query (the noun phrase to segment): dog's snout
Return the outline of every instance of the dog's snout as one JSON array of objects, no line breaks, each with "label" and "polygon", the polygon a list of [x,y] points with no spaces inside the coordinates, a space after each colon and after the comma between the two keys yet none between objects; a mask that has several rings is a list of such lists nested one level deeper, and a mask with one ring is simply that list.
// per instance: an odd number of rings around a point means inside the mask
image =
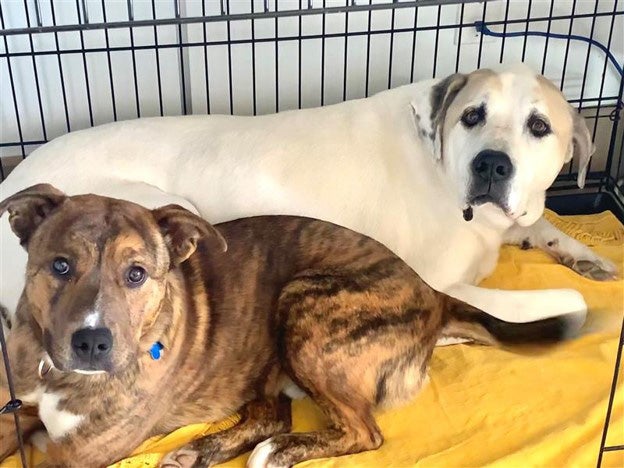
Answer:
[{"label": "dog's snout", "polygon": [[80,359],[86,362],[97,362],[109,354],[113,346],[113,338],[110,329],[106,328],[85,328],[74,332],[71,338],[71,346],[76,356]]},{"label": "dog's snout", "polygon": [[508,180],[513,175],[513,165],[508,155],[504,152],[493,150],[483,150],[477,154],[472,163],[472,170],[474,175],[487,182],[499,182]]}]

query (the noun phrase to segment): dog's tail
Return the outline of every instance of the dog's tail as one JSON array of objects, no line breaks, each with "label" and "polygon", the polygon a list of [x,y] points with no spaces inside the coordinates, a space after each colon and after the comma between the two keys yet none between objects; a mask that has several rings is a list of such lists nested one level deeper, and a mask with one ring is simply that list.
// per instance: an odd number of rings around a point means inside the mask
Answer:
[{"label": "dog's tail", "polygon": [[568,314],[551,317],[530,322],[515,323],[499,319],[481,310],[456,299],[448,297],[448,305],[446,309],[446,323],[442,331],[442,336],[448,338],[460,338],[485,344],[498,345],[516,345],[534,343],[555,343],[577,335],[584,322],[584,314]]}]

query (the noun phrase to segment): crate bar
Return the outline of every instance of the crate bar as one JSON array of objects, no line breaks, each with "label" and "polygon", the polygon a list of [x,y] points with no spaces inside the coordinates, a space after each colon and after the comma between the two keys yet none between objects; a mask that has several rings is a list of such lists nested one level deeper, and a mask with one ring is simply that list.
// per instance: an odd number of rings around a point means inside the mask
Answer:
[{"label": "crate bar", "polygon": [[[39,78],[39,73],[36,61],[36,57],[33,55],[31,58],[35,82],[36,93],[42,133],[43,133],[43,138],[47,140],[47,133],[44,114],[43,107],[43,103],[41,95],[41,88]],[[27,0],[24,0],[24,11],[28,27],[30,28],[31,25],[30,20],[28,4]],[[35,47],[34,49],[33,34],[28,34],[30,50],[34,53]],[[36,5],[36,9],[38,9],[38,5]]]},{"label": "crate bar", "polygon": [[[550,36],[552,25],[552,19],[548,20],[545,42],[544,48],[544,52],[541,69],[541,74],[544,75],[547,59],[548,49]],[[554,0],[550,0],[549,18],[552,18],[554,7]],[[615,10],[615,4],[614,7]]]},{"label": "crate bar", "polygon": [[[507,32],[507,28],[509,16],[510,0],[507,0],[506,3],[504,20],[503,29],[503,34],[504,34],[501,41],[501,45],[499,61],[501,63],[503,62],[505,47],[505,43],[506,39],[505,35]],[[463,15],[462,17],[462,23],[463,21]]]},{"label": "crate bar", "polygon": [[[623,100],[624,94],[624,77],[621,77],[620,82],[619,93],[614,110],[612,114],[613,125],[612,125],[610,141],[606,164],[606,170],[611,176],[611,171],[614,163],[613,158],[615,153],[617,136],[619,124],[621,118],[621,114],[624,109],[624,104]],[[618,167],[615,175],[617,178],[620,174],[621,165],[624,158],[624,135],[623,133],[618,162]],[[616,186],[615,182],[612,186]]]},{"label": "crate bar", "polygon": [[[161,26],[185,24],[206,23],[229,21],[236,21],[271,18],[276,16],[274,11],[265,13],[243,14],[230,15],[226,18],[213,16],[201,17],[191,17],[172,19],[138,20],[129,25],[129,22],[93,23],[85,25],[60,25],[51,27],[35,28],[29,28],[0,29],[0,36],[5,36],[35,33],[72,32],[99,29],[109,29],[129,27]],[[537,17],[525,19],[507,20],[506,24],[530,23],[541,22],[550,20],[554,21],[575,19],[609,17],[615,15],[624,15],[624,10],[613,13],[605,12],[594,14],[563,15],[550,17]],[[308,16],[312,14],[323,14],[322,9],[314,9],[315,13],[309,13],[313,10],[288,10],[280,11],[278,17],[303,16]],[[474,27],[474,23],[460,24],[441,25],[439,29],[453,29],[461,27]],[[488,26],[502,26],[506,23],[502,20],[487,22]],[[341,6],[337,11],[332,11],[328,13],[338,13],[346,11],[353,11],[350,6],[348,10]],[[354,11],[375,11],[381,8],[369,8]],[[436,30],[434,26],[418,30]],[[392,4],[404,7],[405,3]],[[478,0],[470,0],[466,3],[478,2]],[[403,28],[396,31],[408,31]],[[429,5],[438,5],[438,3],[432,3]],[[336,8],[326,8],[331,11]],[[371,6],[379,6],[378,3]],[[420,7],[425,5],[416,4]]]},{"label": "crate bar", "polygon": [[[331,33],[324,36],[320,34],[315,34],[304,36],[295,35],[276,38],[265,38],[255,39],[255,43],[279,41],[310,40],[315,39],[344,37],[345,33]],[[158,48],[185,47],[198,47],[206,45],[227,45],[229,41],[215,41],[207,43],[201,41],[197,42],[188,42],[172,44],[160,44]],[[391,28],[382,30],[368,31],[356,31],[345,34],[350,37],[354,36],[388,34],[392,32]],[[62,54],[91,52],[106,52],[107,48],[101,48],[81,49],[68,49],[59,52]],[[474,28],[474,23],[466,24],[440,25],[439,29],[456,29],[460,27],[467,27]],[[0,58],[32,56],[32,53],[18,52],[16,53],[1,53]],[[250,39],[235,39],[229,42],[232,44],[246,44],[254,42]],[[417,27],[416,31],[432,31],[436,30],[436,25],[430,26]],[[60,53],[56,51],[36,51],[33,55],[50,55]],[[107,49],[113,51],[127,51],[132,49],[128,46],[121,46]],[[395,33],[399,33],[414,32],[413,28],[399,28],[394,30]],[[135,46],[134,50],[143,50],[156,48],[153,44],[143,46]],[[502,20],[498,22],[488,22],[488,26],[493,26],[502,24]],[[546,18],[534,18],[530,22],[546,21]],[[510,23],[526,22],[526,20],[509,20]],[[624,11],[618,11],[615,15],[624,15]],[[571,19],[570,15],[558,19]],[[601,16],[613,16],[610,14],[605,14]],[[586,17],[593,17],[592,14]],[[577,19],[582,16],[576,16]]]},{"label": "crate bar", "polygon": [[[276,40],[274,44],[275,64],[275,112],[279,112],[279,41]],[[274,26],[275,36],[276,39],[279,37],[279,33],[278,16],[275,16]],[[277,12],[279,8],[278,3],[279,0],[275,0],[275,9]],[[265,12],[268,11],[268,0],[265,0]],[[230,94],[231,92],[231,64],[230,66]],[[229,26],[230,22],[228,21],[228,33],[229,35]],[[228,36],[228,42],[231,37]],[[231,100],[231,94],[230,97]]]},{"label": "crate bar", "polygon": [[[109,79],[111,94],[113,116],[113,120],[117,122],[117,110],[115,94],[114,81],[112,69],[111,49],[110,48],[109,32],[108,29],[104,29],[107,59],[108,65],[109,75]],[[101,0],[101,4],[103,13],[103,19],[106,24],[107,18],[105,0]],[[60,61],[60,54],[59,59]]]},{"label": "crate bar", "polygon": [[[180,91],[181,95],[180,97],[181,111],[183,115],[187,115],[189,110],[189,103],[187,103],[187,95],[186,90],[187,84],[186,79],[184,53],[184,46],[185,42],[181,22],[177,22],[177,42],[175,45],[178,49],[178,66],[180,74]],[[179,0],[173,0],[174,10],[174,14],[177,20],[183,19],[180,10],[181,6]]]},{"label": "crate bar", "polygon": [[[590,57],[592,49],[592,45],[588,43],[587,46],[587,51],[584,70],[583,77],[580,94],[580,102],[578,108],[579,112],[582,107],[582,103],[585,92],[589,62]],[[596,0],[594,10],[594,15],[592,15],[592,22],[590,32],[590,39],[594,38],[595,29],[598,7],[599,2]]]},{"label": "crate bar", "polygon": [[611,451],[615,451],[624,450],[624,445],[618,445],[616,446],[612,446],[604,447],[603,451],[606,452]]},{"label": "crate bar", "polygon": [[[59,72],[63,102],[65,119],[66,121],[66,128],[67,132],[71,132],[71,127],[69,114],[68,107],[67,95],[65,83],[65,79],[62,65],[61,54],[57,53],[57,60]],[[50,4],[51,10],[52,21],[55,26],[56,24],[56,18],[54,4],[52,3]],[[56,50],[60,52],[60,46],[58,34],[56,31],[54,35]]]},{"label": "crate bar", "polygon": [[[529,25],[531,21],[531,16],[532,0],[529,0],[528,3],[526,19],[526,20],[522,22],[526,22],[525,30],[525,34],[527,33],[529,29]],[[527,43],[528,39],[528,35],[525,35],[523,40],[522,57],[521,61],[524,62],[525,60]]]},{"label": "crate bar", "polygon": [[[131,54],[132,58],[133,80],[135,97],[136,109],[136,115],[139,119],[141,115],[140,109],[140,105],[138,85],[137,76],[136,55],[136,51],[133,49]],[[127,0],[126,4],[127,8],[128,21],[134,21],[133,0]],[[130,36],[130,41],[131,47],[134,47],[134,28],[130,26],[129,30]]]},{"label": "crate bar", "polygon": [[[458,73],[459,69],[461,49],[461,44],[463,29],[461,26],[458,30],[457,48],[455,66],[455,73]],[[459,20],[460,24],[464,22],[465,5],[462,2],[461,7]],[[412,54],[412,70],[413,68],[413,56]]]},{"label": "crate bar", "polygon": [[[324,12],[322,15],[321,48],[321,70],[320,93],[321,91],[320,100],[320,105],[323,106],[324,105],[325,85],[325,56],[326,32],[326,15]],[[326,10],[326,0],[323,0],[323,10]],[[370,30],[370,24],[369,27]]]},{"label": "crate bar", "polygon": [[[22,159],[26,157],[24,142],[18,103],[15,88],[14,76],[10,58],[8,55],[6,57],[12,96],[14,110],[19,139],[20,140],[18,144],[21,148]],[[0,28],[4,28],[4,19],[1,1],[0,4]],[[8,41],[5,36],[3,39],[6,53],[9,53]]]},{"label": "crate bar", "polygon": [[[301,40],[302,32],[302,16],[298,16],[298,33],[299,37],[298,42],[298,108],[301,109],[302,107],[302,50],[302,38]],[[299,0],[299,9],[301,9],[303,0]],[[255,101],[255,83],[254,85],[254,103]],[[256,115],[255,108],[254,104],[254,115]],[[253,6],[253,0],[252,0],[252,8]],[[252,22],[253,25],[253,19]]]},{"label": "crate bar", "polygon": [[[255,43],[256,45],[255,32],[255,18],[251,18],[251,33],[252,43],[251,41],[252,49],[251,47],[252,55],[252,84],[253,106],[253,115],[257,115],[257,96],[256,73],[256,50]],[[301,39],[299,39],[299,86],[299,100],[301,100]],[[250,0],[251,2],[251,10],[252,14],[255,14],[254,0]],[[301,18],[299,21],[299,33],[301,36]]]},{"label": "crate bar", "polygon": [[[160,61],[158,38],[158,33],[156,24],[153,28],[154,32],[154,48],[156,65],[157,77],[157,84],[159,100],[159,107],[160,115],[164,116],[163,104],[162,85]],[[156,19],[155,0],[151,1],[152,12],[153,18]]]},{"label": "crate bar", "polygon": [[[344,46],[343,63],[343,92],[342,97],[343,101],[347,101],[346,95],[347,97],[347,76],[348,48],[348,37],[346,34],[349,29],[349,14],[347,11],[345,14],[345,22],[344,26],[345,34]],[[347,6],[349,0],[345,0]],[[301,22],[301,17],[299,19]],[[394,16],[394,9],[393,14]]]},{"label": "crate bar", "polygon": [[[598,102],[596,106],[596,111],[594,117],[595,125],[592,134],[592,141],[595,141],[598,125],[598,119],[602,106],[602,100],[601,98],[603,94],[606,74],[609,63],[609,58],[605,55],[598,96]],[[615,22],[615,17],[612,17],[611,20],[609,34],[606,47],[610,50],[612,41]],[[620,103],[618,101],[615,111],[619,119],[619,107]],[[609,173],[611,168],[610,164],[607,164],[605,169]],[[590,159],[588,167],[588,173],[591,169],[592,159]],[[617,0],[614,4],[613,11],[615,11],[617,7]],[[613,127],[617,126],[616,118],[613,123]],[[612,152],[612,147],[609,153],[610,155]]]},{"label": "crate bar", "polygon": [[[441,21],[441,4],[438,8],[435,31],[434,52],[434,60],[432,74],[432,78],[435,78],[437,69],[437,64],[439,45],[440,19]],[[485,9],[485,2],[484,7]]]},{"label": "crate bar", "polygon": [[[583,76],[580,93],[579,100],[577,107],[579,114],[584,104],[583,98],[585,93],[585,89],[588,70],[589,63],[589,59],[591,54],[592,46],[588,43],[587,51]],[[598,1],[595,1],[594,13],[592,16],[592,21],[590,31],[590,38],[593,39],[594,35],[595,28],[596,22],[596,14],[598,11]],[[594,122],[593,134],[595,134],[597,123],[598,122]],[[570,164],[569,171],[571,174],[572,170],[572,164]]]},{"label": "crate bar", "polygon": [[[31,28],[30,33],[75,32],[82,30],[109,29],[133,27],[162,26],[184,24],[207,23],[230,21],[237,21],[273,18],[276,12],[268,12],[266,13],[242,14],[230,15],[226,17],[216,16],[184,17],[176,18],[145,20],[137,20],[129,24],[129,22],[92,23],[85,25],[60,25],[51,27]],[[611,17],[615,13],[605,12],[570,15],[562,15],[550,17],[546,16],[522,19],[506,20],[508,25],[513,24],[542,22],[550,20],[555,21],[573,19]],[[310,10],[284,10],[279,12],[279,17],[303,16],[311,16]],[[29,33],[28,28],[17,28],[13,29],[0,29],[0,36],[20,35]],[[474,27],[474,23],[442,25],[440,29],[464,27]],[[505,21],[500,20],[486,22],[488,26],[504,26]],[[345,7],[341,7],[336,11],[325,11],[325,14],[340,13],[344,11]],[[618,10],[615,15],[624,15],[624,10]],[[322,9],[315,9],[316,14],[323,14]],[[479,2],[479,0],[470,0],[465,3],[472,3]],[[381,8],[372,8],[364,11],[375,11]],[[432,3],[431,6],[438,6],[438,3]],[[396,5],[405,5],[405,3],[400,3]],[[435,26],[429,28],[434,31]],[[416,8],[423,5],[417,4]],[[325,10],[332,10],[331,7]]]},{"label": "crate bar", "polygon": [[[367,29],[364,33],[367,37],[366,63],[365,88],[365,96],[367,97],[369,96],[370,66],[370,44],[371,36],[374,33],[371,31],[372,21],[372,10],[368,10]],[[349,33],[345,32],[345,35]]]},{"label": "crate bar", "polygon": [[[619,155],[617,168],[615,174],[616,177],[621,176],[624,180],[624,173],[622,173],[622,166],[624,162],[624,132],[622,132],[622,136],[620,140],[620,155]],[[611,140],[611,144],[610,148],[614,149],[610,152],[608,156],[608,161],[610,155],[612,158],[615,151],[617,128],[616,125],[618,125],[619,121],[614,124],[612,132]],[[624,85],[624,78],[623,81],[620,85],[621,92]],[[618,186],[614,183],[614,187],[617,192]],[[618,118],[618,114],[614,114],[614,118]],[[624,194],[622,194],[622,198],[624,201]]]},{"label": "crate bar", "polygon": [[[233,112],[233,86],[232,63],[231,33],[231,23],[228,19],[226,22],[226,28],[228,47],[227,45],[228,63],[228,80],[229,100],[229,104],[230,114],[234,113]],[[229,1],[227,1],[224,8],[223,0],[221,0],[221,12],[227,16],[231,16],[229,14]]]},{"label": "crate bar", "polygon": [[[597,467],[600,468],[604,451],[605,451],[606,440],[615,396],[623,348],[624,348],[624,320],[623,318],[614,368],[613,377],[610,392],[605,420],[597,462]],[[619,450],[617,447],[611,450]]]},{"label": "crate bar", "polygon": [[[392,68],[394,49],[394,42],[395,20],[395,14],[396,10],[392,10],[391,17],[391,28],[389,49],[388,64],[388,73],[387,88],[390,89],[392,81]],[[437,55],[437,46],[434,56],[435,58]],[[347,36],[344,37],[347,38]]]},{"label": "crate bar", "polygon": [[[562,73],[561,77],[560,90],[563,91],[563,90],[567,68],[571,39],[570,37],[566,41],[566,47],[564,57],[564,61]],[[568,36],[572,36],[573,30],[574,18],[576,7],[577,0],[573,0],[571,12],[572,17],[569,21]]]},{"label": "crate bar", "polygon": [[[227,15],[227,18],[219,16],[175,18],[157,19],[152,20],[122,21],[107,23],[95,23],[72,25],[62,25],[51,27],[12,28],[0,31],[0,35],[15,35],[33,33],[45,33],[57,31],[73,31],[112,28],[127,28],[131,26],[137,27],[146,26],[180,24],[206,22],[211,22],[247,20],[258,18],[288,17],[297,16],[309,16],[313,15],[339,13],[395,9],[448,4],[458,4],[462,0],[420,0],[408,2],[380,3],[361,5],[353,3],[347,6],[326,7],[301,10],[294,10],[268,11],[260,13],[244,13]],[[467,3],[478,3],[484,0],[463,0]]]},{"label": "crate bar", "polygon": [[16,399],[15,389],[11,369],[4,333],[3,325],[0,323],[0,347],[2,354],[5,370],[7,384],[9,392],[10,400],[3,409],[6,409],[9,405],[9,403],[16,403],[20,406],[18,406],[12,410],[16,432],[16,436],[18,441],[20,458],[23,467],[27,468],[26,457],[24,448],[23,431],[22,433],[18,412],[19,408],[21,405],[21,401]]},{"label": "crate bar", "polygon": [[21,140],[17,142],[4,142],[0,143],[0,147],[7,147],[24,146],[39,145],[47,143],[47,140]]},{"label": "crate bar", "polygon": [[[480,34],[479,39],[479,45],[477,59],[477,67],[475,68],[480,68],[481,66],[482,51],[483,49],[484,34]],[[486,21],[486,17],[487,3],[484,3],[483,6],[482,18],[481,21],[482,21],[484,25]]]},{"label": "crate bar", "polygon": [[[89,78],[87,61],[86,56],[87,49],[85,48],[84,35],[84,30],[80,29],[79,32],[81,48],[82,59],[83,65],[83,71],[85,79],[85,89],[86,89],[89,117],[90,126],[94,126],[93,109],[92,105]],[[83,23],[80,4],[79,0],[76,0],[76,11],[79,23]],[[85,8],[84,13],[84,24],[88,24],[87,10]]]},{"label": "crate bar", "polygon": [[[410,79],[410,83],[414,82],[414,77],[415,55],[417,39],[417,35],[418,27],[417,29],[418,15],[418,11],[419,11],[417,7],[415,7],[414,10],[413,34],[411,60]],[[462,8],[463,10],[463,3]]]}]

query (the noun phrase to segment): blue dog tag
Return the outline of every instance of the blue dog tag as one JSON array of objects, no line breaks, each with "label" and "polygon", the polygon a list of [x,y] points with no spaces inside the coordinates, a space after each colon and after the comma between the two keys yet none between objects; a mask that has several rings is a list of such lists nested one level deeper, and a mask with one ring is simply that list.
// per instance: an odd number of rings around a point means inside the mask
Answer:
[{"label": "blue dog tag", "polygon": [[164,347],[161,342],[155,342],[149,351],[150,355],[153,360],[157,360],[161,358],[162,354],[162,351]]}]

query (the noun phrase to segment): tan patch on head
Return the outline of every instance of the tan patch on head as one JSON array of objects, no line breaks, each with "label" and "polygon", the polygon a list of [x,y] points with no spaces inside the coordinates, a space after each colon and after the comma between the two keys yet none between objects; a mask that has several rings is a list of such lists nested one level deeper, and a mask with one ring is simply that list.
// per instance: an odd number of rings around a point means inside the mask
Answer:
[{"label": "tan patch on head", "polygon": [[139,265],[153,272],[157,269],[157,265],[154,259],[154,254],[149,252],[144,240],[138,233],[132,231],[122,233],[118,236],[108,241],[104,250],[104,254],[107,260],[105,265],[112,268],[116,265],[121,267],[133,265]]},{"label": "tan patch on head", "polygon": [[547,116],[550,122],[553,133],[557,136],[559,143],[561,154],[565,154],[572,139],[573,123],[570,106],[561,92],[553,83],[541,75],[536,75],[538,86],[537,91],[541,100],[547,108]]},{"label": "tan patch on head", "polygon": [[445,122],[445,130],[449,132],[453,125],[459,121],[464,110],[470,106],[477,106],[486,101],[485,97],[478,102],[475,102],[476,98],[485,94],[489,91],[494,90],[502,90],[502,84],[497,74],[491,70],[487,69],[480,69],[469,74],[466,84],[458,94],[448,110]]}]

